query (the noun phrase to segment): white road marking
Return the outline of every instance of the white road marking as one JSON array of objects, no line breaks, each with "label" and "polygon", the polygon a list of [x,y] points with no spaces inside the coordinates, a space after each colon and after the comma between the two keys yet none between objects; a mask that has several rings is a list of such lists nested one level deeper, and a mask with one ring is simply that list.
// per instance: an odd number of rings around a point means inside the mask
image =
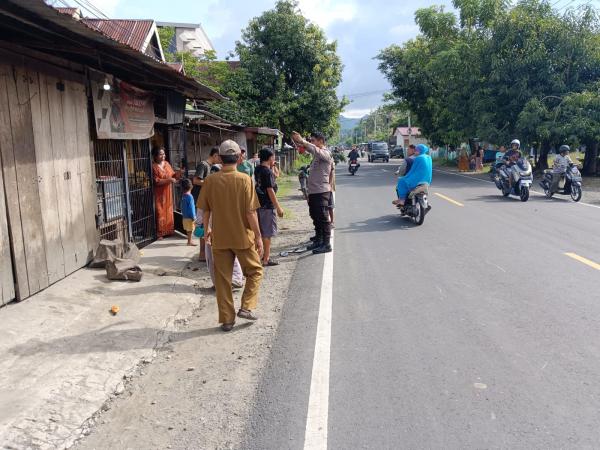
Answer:
[{"label": "white road marking", "polygon": [[[438,169],[434,169],[434,171],[450,175],[452,175],[472,180],[488,183],[495,184],[490,180],[485,180],[465,175]],[[577,202],[577,204],[598,209],[600,209],[600,206],[587,203],[583,202]],[[546,195],[532,189],[529,191],[535,195],[544,196]]]},{"label": "white road marking", "polygon": [[[325,254],[324,262],[317,329],[313,362],[304,444],[304,450],[327,450],[328,436],[329,385],[330,367],[331,326],[332,318],[333,252]],[[333,248],[334,237],[332,230],[331,244]]]}]

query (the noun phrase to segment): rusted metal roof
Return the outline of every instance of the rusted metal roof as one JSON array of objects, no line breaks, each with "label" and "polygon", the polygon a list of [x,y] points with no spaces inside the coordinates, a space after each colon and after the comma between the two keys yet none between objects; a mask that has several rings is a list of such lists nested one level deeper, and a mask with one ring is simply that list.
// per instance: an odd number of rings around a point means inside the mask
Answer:
[{"label": "rusted metal roof", "polygon": [[115,40],[68,15],[61,13],[41,0],[1,0],[0,5],[0,20],[6,28],[3,38],[5,42],[43,52],[69,60],[103,72],[112,74],[123,80],[131,82],[145,89],[163,89],[178,92],[191,99],[208,100],[226,100],[223,96],[192,78],[177,72],[163,62],[158,60]]},{"label": "rusted metal roof", "polygon": [[183,73],[183,64],[180,62],[167,62],[166,64],[174,70],[178,72]]},{"label": "rusted metal roof", "polygon": [[149,41],[148,37],[153,28],[154,20],[138,20],[106,19],[84,18],[80,21],[92,29],[100,32],[110,38],[141,52],[145,51],[144,45]]},{"label": "rusted metal roof", "polygon": [[81,13],[79,8],[69,7],[56,7],[57,11],[61,12],[60,13],[68,15],[72,17],[80,17]]}]

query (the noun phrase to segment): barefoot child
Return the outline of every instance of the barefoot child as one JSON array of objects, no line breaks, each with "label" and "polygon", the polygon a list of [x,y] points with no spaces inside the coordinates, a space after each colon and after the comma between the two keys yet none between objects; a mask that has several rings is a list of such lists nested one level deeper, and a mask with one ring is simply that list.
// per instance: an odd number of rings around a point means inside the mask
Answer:
[{"label": "barefoot child", "polygon": [[196,244],[192,242],[192,234],[194,229],[196,216],[196,212],[194,203],[194,199],[191,193],[192,187],[193,186],[191,180],[187,179],[183,179],[181,183],[183,193],[181,201],[181,209],[183,220],[183,227],[187,234],[188,241],[187,246],[196,246]]}]

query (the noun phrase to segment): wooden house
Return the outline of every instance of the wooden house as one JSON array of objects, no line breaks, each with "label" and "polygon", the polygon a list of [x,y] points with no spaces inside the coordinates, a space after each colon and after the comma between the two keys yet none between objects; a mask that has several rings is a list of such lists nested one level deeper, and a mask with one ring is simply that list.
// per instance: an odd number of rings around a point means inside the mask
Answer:
[{"label": "wooden house", "polygon": [[[168,146],[174,139],[183,123],[186,99],[223,99],[220,95],[170,67],[153,54],[149,54],[108,36],[74,15],[61,13],[41,0],[3,0],[0,4],[0,305],[15,299],[25,299],[87,264],[100,238],[120,238],[144,245],[155,238],[150,149],[152,144]],[[175,153],[183,148],[171,148]]]}]

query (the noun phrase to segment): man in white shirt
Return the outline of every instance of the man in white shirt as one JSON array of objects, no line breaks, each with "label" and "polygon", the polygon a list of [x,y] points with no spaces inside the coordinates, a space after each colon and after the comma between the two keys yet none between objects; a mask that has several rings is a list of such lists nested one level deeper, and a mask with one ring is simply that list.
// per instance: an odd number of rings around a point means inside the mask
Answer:
[{"label": "man in white shirt", "polygon": [[561,145],[559,149],[559,153],[554,160],[552,172],[553,174],[553,182],[552,191],[554,192],[558,190],[558,186],[561,179],[565,174],[569,167],[569,165],[573,163],[569,155],[570,149],[568,145]]}]

